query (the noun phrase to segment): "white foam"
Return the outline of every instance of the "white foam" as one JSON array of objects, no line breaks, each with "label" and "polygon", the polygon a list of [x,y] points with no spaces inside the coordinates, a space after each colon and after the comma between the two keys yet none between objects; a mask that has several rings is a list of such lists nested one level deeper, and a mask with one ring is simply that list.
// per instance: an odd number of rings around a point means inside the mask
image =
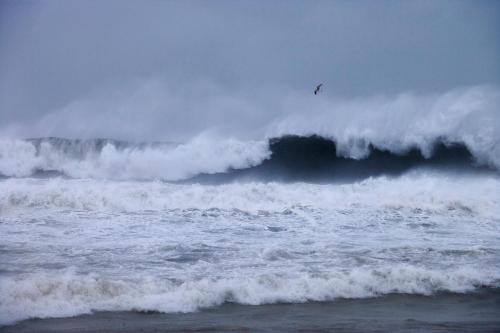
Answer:
[{"label": "white foam", "polygon": [[301,208],[334,210],[357,209],[366,208],[410,210],[414,209],[427,210],[437,214],[449,214],[458,213],[494,216],[500,214],[500,178],[490,175],[479,176],[451,175],[421,171],[412,173],[396,178],[378,177],[352,184],[322,185],[302,183],[287,184],[277,183],[234,183],[222,185],[174,184],[159,182],[117,182],[104,180],[54,179],[5,179],[0,182],[0,212],[14,214],[25,213],[41,208],[53,210],[63,210],[70,209],[94,211],[121,211],[209,209],[236,210],[248,212],[254,214],[260,211],[275,212],[282,212],[288,209],[296,210]]},{"label": "white foam", "polygon": [[0,174],[8,176],[22,177],[23,176],[30,176],[35,168],[42,163],[41,159],[36,154],[36,148],[31,143],[20,140],[4,140],[0,140]]},{"label": "white foam", "polygon": [[466,175],[416,171],[397,178],[378,177],[351,184],[328,184],[238,183],[223,185],[178,184],[86,179],[0,179],[0,234],[5,235],[1,262],[5,271],[0,278],[0,322],[7,323],[33,317],[43,318],[72,316],[97,310],[151,310],[165,312],[187,312],[228,302],[255,304],[333,300],[340,297],[359,298],[392,293],[432,294],[439,291],[468,292],[479,286],[497,286],[500,277],[497,240],[500,211],[500,177],[489,174]]},{"label": "white foam", "polygon": [[268,274],[253,276],[244,275],[231,278],[207,278],[177,282],[151,277],[134,280],[104,278],[94,274],[86,275],[78,274],[71,270],[49,274],[45,273],[36,273],[15,277],[2,277],[0,287],[0,323],[5,324],[24,319],[31,318],[66,317],[97,311],[112,311],[135,310],[170,312],[190,312],[228,302],[256,305],[283,302],[327,301],[339,298],[358,298],[371,297],[391,293],[403,293],[429,295],[439,291],[464,292],[473,290],[478,286],[494,285],[498,272],[494,273],[485,269],[479,270],[469,269],[435,270],[407,265],[395,265],[391,267],[372,268],[366,267],[343,271],[331,272],[327,274],[299,273],[291,274]]},{"label": "white foam", "polygon": [[229,138],[221,139],[215,139],[206,134],[202,134],[187,143],[174,146],[164,146],[152,145],[141,147],[118,148],[109,142],[99,151],[91,150],[84,153],[83,157],[77,157],[54,146],[49,142],[42,142],[38,153],[32,143],[19,140],[0,140],[0,174],[17,177],[28,176],[39,170],[48,171],[59,171],[70,177],[81,178],[132,179],[151,179],[174,180],[186,179],[201,173],[210,173],[224,172],[230,168],[237,169],[250,167],[258,164],[269,157],[270,153],[266,142],[249,141],[244,142]]}]

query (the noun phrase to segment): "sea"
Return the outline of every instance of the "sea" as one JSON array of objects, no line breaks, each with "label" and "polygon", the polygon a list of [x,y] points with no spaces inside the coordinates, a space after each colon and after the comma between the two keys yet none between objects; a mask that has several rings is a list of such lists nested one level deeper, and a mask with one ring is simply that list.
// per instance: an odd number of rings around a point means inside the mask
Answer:
[{"label": "sea", "polygon": [[[343,314],[355,317],[343,330],[355,332],[355,323],[375,309],[391,309],[384,318],[391,318],[411,303],[415,309],[399,316],[405,320],[424,310],[429,314],[421,322],[474,319],[468,326],[447,326],[441,330],[500,330],[500,151],[498,118],[489,112],[481,129],[466,130],[472,115],[450,130],[439,133],[439,128],[423,138],[409,127],[401,129],[413,135],[384,137],[383,130],[376,141],[371,133],[340,138],[317,131],[306,133],[286,133],[249,140],[201,135],[183,143],[161,141],[139,142],[101,138],[73,139],[57,137],[0,139],[0,323],[5,332],[28,322],[32,332],[49,320],[85,318],[87,324],[100,318],[137,318],[150,324],[167,317],[171,325],[190,321],[181,331],[205,320],[207,327],[212,327],[207,317],[211,312],[223,317],[227,326],[215,326],[214,331],[245,329],[242,313],[275,313],[270,319],[252,321],[256,331],[266,331],[265,324],[288,312],[289,320],[275,330],[293,331],[285,324],[311,313],[317,322]],[[453,320],[435,314],[481,300],[489,302],[456,312]],[[446,302],[440,309],[432,310],[439,302]],[[485,315],[489,326],[480,326]],[[379,327],[373,321],[366,327]]]}]

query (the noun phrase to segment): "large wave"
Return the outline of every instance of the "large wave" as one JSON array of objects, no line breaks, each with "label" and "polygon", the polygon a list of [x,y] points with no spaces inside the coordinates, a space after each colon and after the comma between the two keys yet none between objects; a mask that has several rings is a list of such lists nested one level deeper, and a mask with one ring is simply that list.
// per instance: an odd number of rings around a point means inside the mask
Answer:
[{"label": "large wave", "polygon": [[263,160],[258,166],[237,170],[229,170],[227,174],[205,175],[198,176],[195,180],[223,180],[245,178],[272,180],[303,180],[314,181],[363,179],[371,176],[388,175],[396,175],[417,167],[445,168],[449,170],[486,169],[494,168],[476,158],[463,143],[449,142],[445,140],[437,140],[426,153],[414,146],[396,152],[375,147],[373,144],[360,141],[359,145],[366,145],[366,154],[361,158],[355,158],[349,155],[343,155],[336,142],[330,139],[314,135],[306,137],[293,135],[269,139],[270,158]]},{"label": "large wave", "polygon": [[[184,143],[178,144],[159,142],[137,143],[105,139],[74,140],[51,137],[25,140],[17,139],[0,139],[0,175],[11,177],[23,177],[53,173],[75,178],[128,179],[179,181],[202,175],[229,174],[231,178],[242,176],[256,176],[268,179],[314,179],[348,177],[366,177],[371,175],[400,173],[417,166],[445,167],[485,167],[500,170],[500,122],[498,116],[500,101],[500,89],[493,87],[472,87],[435,95],[402,94],[393,98],[377,97],[347,101],[299,96],[284,97],[283,105],[277,107],[287,112],[274,112],[265,126],[250,136],[243,126],[235,126],[232,133],[241,132],[241,135],[228,136],[214,131],[205,132]],[[228,179],[224,175],[210,179]]]},{"label": "large wave", "polygon": [[473,154],[464,142],[453,142],[441,137],[423,151],[419,146],[398,147],[396,152],[386,148],[380,148],[364,140],[359,140],[355,147],[363,146],[367,153],[362,157],[354,157],[342,150],[336,142],[331,139],[315,135],[306,136],[290,135],[261,141],[215,140],[204,137],[199,137],[185,144],[179,144],[155,142],[151,143],[131,143],[110,139],[76,140],[57,138],[0,141],[0,174],[7,177],[46,176],[56,174],[74,178],[125,179],[178,181],[193,178],[197,181],[237,179],[247,177],[269,180],[317,180],[351,178],[362,178],[384,174],[399,174],[412,168],[421,166],[455,168],[498,168],[497,164],[492,164]]},{"label": "large wave", "polygon": [[78,140],[72,140],[60,138],[46,138],[22,140],[6,140],[0,141],[0,174],[9,177],[23,177],[48,174],[59,174],[74,178],[122,179],[133,179],[146,180],[157,179],[174,181],[189,178],[201,173],[212,173],[223,172],[229,168],[239,169],[258,164],[269,155],[265,142],[244,142],[232,139],[220,140],[214,140],[202,135],[185,144],[177,144],[156,142],[150,143],[130,143],[122,141],[106,139]]}]

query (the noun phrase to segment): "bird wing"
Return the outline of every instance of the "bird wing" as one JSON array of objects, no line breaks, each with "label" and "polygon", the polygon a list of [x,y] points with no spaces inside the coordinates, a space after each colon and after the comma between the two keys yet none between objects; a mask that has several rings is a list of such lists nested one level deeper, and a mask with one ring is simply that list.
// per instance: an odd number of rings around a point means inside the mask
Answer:
[{"label": "bird wing", "polygon": [[314,91],[315,96],[319,91],[320,89],[323,84],[319,84],[318,87],[317,85]]}]

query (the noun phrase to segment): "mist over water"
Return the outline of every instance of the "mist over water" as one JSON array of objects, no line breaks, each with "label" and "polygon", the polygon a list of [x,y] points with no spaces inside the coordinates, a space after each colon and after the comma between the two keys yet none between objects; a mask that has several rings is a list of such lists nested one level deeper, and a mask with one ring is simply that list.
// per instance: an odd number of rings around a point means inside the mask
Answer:
[{"label": "mist over water", "polygon": [[[395,127],[417,121],[443,127],[436,119],[423,120],[431,112],[448,112],[433,102],[443,102],[446,109],[452,106],[454,97],[464,96],[467,101],[459,101],[457,113],[471,112],[471,103],[485,101],[462,92],[468,87],[489,86],[498,87],[500,74],[498,55],[500,48],[499,5],[488,1],[462,2],[437,1],[401,5],[389,2],[381,4],[317,1],[312,4],[295,0],[288,6],[279,1],[263,6],[250,2],[235,4],[225,0],[206,5],[200,2],[149,2],[141,5],[130,2],[71,1],[67,3],[8,1],[1,4],[0,49],[0,135],[21,138],[51,136],[73,138],[110,138],[131,141],[165,141],[184,142],[207,130],[244,138],[261,139],[269,130],[273,136],[278,129],[268,125],[291,117],[303,125],[302,130],[313,131],[323,124],[332,132],[332,125],[341,128],[366,125],[386,114],[384,122],[394,135],[400,136]],[[322,81],[324,85],[321,95],[312,95],[313,88]],[[308,118],[306,123],[295,118],[296,113]],[[309,117],[312,113],[317,120],[313,129]]]},{"label": "mist over water", "polygon": [[[130,311],[191,312],[228,303],[250,304],[299,303],[400,294],[433,295],[498,290],[500,281],[500,88],[499,37],[500,5],[489,1],[461,2],[436,1],[412,3],[372,2],[195,2],[3,1],[0,5],[0,235],[0,325],[7,325],[23,319],[74,316],[95,311]],[[314,86],[323,82],[321,93],[313,95]]]},{"label": "mist over water", "polygon": [[[369,159],[373,148],[396,155],[406,155],[413,149],[417,150],[423,160],[432,158],[438,145],[462,145],[471,155],[469,159],[478,166],[483,166],[498,170],[500,163],[500,122],[495,121],[500,103],[500,92],[497,87],[483,86],[453,90],[444,94],[428,95],[402,94],[392,98],[376,97],[357,100],[331,100],[321,97],[315,100],[311,97],[297,96],[285,101],[283,106],[289,111],[284,115],[277,114],[264,125],[252,129],[241,124],[230,128],[207,129],[184,142],[147,142],[139,143],[102,139],[71,140],[59,139],[24,140],[7,138],[0,140],[0,152],[5,157],[0,162],[0,174],[7,176],[28,176],[41,171],[56,171],[71,177],[86,177],[97,178],[183,180],[202,174],[224,173],[233,169],[245,169],[261,164],[273,156],[269,140],[287,135],[321,136],[334,142],[334,146],[329,148],[335,156],[357,160]],[[86,108],[69,113],[49,114],[50,123],[64,122],[69,132],[78,133],[78,129],[71,129],[73,118],[84,117]],[[299,163],[306,156],[298,156],[288,164]],[[82,121],[74,120],[77,125]]]}]

